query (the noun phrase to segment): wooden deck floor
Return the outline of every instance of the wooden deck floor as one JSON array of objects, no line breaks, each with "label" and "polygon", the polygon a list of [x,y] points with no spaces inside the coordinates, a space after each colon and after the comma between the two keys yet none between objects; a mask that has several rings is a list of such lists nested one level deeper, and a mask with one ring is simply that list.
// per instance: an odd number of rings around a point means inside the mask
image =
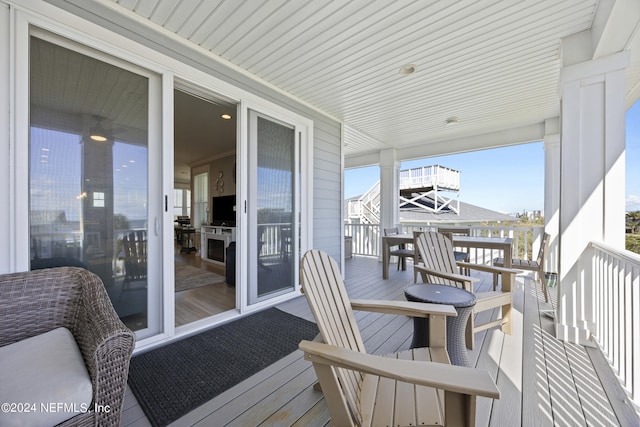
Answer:
[{"label": "wooden deck floor", "polygon": [[[514,296],[514,332],[510,337],[495,329],[476,334],[476,348],[469,353],[476,368],[489,370],[501,391],[501,400],[478,398],[478,426],[635,426],[640,425],[637,415],[625,402],[621,390],[598,351],[559,341],[554,338],[553,321],[542,312],[552,308],[546,304],[538,286],[529,277],[519,276]],[[295,352],[179,419],[171,426],[330,426],[330,417],[321,393],[312,389],[316,379],[311,364],[303,360],[301,352]],[[412,282],[412,272],[390,270],[390,280],[381,280],[381,265],[375,259],[357,257],[346,261],[346,282],[350,298],[404,299],[402,288]],[[360,312],[355,314],[369,353],[383,354],[409,348],[413,331],[412,321],[405,317]],[[128,389],[122,421],[123,426],[149,426],[148,420]],[[306,319],[313,320],[303,296],[279,306],[283,310]],[[480,288],[490,286],[491,276],[485,276],[479,284]],[[479,320],[499,313],[479,313]]]}]

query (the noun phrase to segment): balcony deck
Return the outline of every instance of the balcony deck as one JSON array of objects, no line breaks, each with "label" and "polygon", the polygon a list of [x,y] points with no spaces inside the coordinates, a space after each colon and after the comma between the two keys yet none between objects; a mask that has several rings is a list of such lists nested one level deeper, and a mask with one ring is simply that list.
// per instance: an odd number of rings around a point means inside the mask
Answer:
[{"label": "balcony deck", "polygon": [[[621,389],[599,351],[555,340],[553,330],[553,321],[543,312],[551,308],[544,300],[539,286],[526,276],[519,276],[514,294],[514,331],[510,337],[495,329],[476,334],[476,349],[469,353],[476,367],[490,371],[502,394],[501,400],[478,398],[478,426],[515,426],[590,425],[625,426],[640,425],[637,415],[626,403]],[[330,417],[321,393],[312,389],[316,379],[310,363],[303,360],[301,352],[295,352],[193,411],[171,425],[178,426],[259,426],[321,426],[330,424]],[[402,290],[405,285],[412,282],[412,272],[391,270],[389,280],[381,280],[381,266],[374,258],[356,257],[346,261],[346,286],[351,298],[404,299]],[[368,351],[379,355],[409,348],[414,326],[409,318],[382,314],[357,312],[356,316]],[[132,394],[128,389],[122,421],[123,426],[146,426],[150,425]],[[303,296],[279,306],[283,310],[307,319],[313,320]],[[485,274],[478,286],[485,288],[491,286],[491,277]],[[490,316],[489,311],[477,316]]]}]

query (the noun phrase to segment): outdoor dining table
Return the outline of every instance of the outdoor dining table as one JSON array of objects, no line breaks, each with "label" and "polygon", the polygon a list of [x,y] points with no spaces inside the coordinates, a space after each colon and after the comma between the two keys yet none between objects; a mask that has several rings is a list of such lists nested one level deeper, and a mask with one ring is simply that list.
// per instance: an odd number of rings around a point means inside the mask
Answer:
[{"label": "outdoor dining table", "polygon": [[[503,237],[493,237],[471,236],[453,235],[453,246],[458,247],[502,250],[503,254],[505,268],[511,268],[512,252],[512,239]],[[404,244],[410,244],[414,242],[414,238],[413,234],[397,234],[399,235],[385,236],[382,237],[382,251],[383,279],[388,279],[390,259],[390,248],[397,245]]]}]

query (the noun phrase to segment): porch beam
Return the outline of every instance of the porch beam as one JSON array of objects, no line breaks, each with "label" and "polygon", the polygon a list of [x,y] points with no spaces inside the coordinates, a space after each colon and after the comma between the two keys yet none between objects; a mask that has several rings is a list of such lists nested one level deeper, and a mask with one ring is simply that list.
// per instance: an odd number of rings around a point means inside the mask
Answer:
[{"label": "porch beam", "polygon": [[[515,145],[540,141],[545,137],[545,126],[544,122],[524,126],[476,135],[445,140],[425,140],[409,147],[404,147],[396,150],[396,159],[401,162],[408,160],[460,153]],[[365,153],[358,155],[345,155],[345,168],[354,168],[378,164],[381,151]]]},{"label": "porch beam", "polygon": [[633,0],[601,0],[593,20],[593,24],[590,31],[591,35],[591,42],[593,51],[592,56],[594,58],[604,57],[629,48],[630,43],[635,34],[638,30],[637,26],[640,21],[640,2]]}]

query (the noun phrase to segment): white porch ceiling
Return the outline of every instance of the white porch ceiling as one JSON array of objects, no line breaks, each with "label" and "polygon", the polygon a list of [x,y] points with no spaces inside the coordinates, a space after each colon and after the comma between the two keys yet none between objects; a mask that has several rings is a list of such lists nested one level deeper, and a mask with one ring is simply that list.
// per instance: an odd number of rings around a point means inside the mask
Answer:
[{"label": "white porch ceiling", "polygon": [[[632,49],[640,50],[640,3],[635,0],[527,0],[518,2],[499,0],[243,0],[111,0],[117,10],[135,14],[177,36],[185,39],[345,123],[345,156],[363,164],[382,149],[395,147],[405,159],[425,155],[432,147],[448,145],[448,141],[463,141],[456,150],[472,149],[475,136],[485,135],[482,145],[485,149],[493,134],[504,135],[505,131],[523,129],[521,140],[515,137],[512,144],[538,137],[545,119],[559,116],[558,82],[561,64],[560,47],[562,38],[591,29],[594,55],[605,56],[621,49],[632,50],[632,66],[628,72],[628,106],[639,97],[640,89],[640,57]],[[415,64],[417,71],[411,75],[403,75],[398,71],[406,64]],[[458,124],[446,126],[444,121],[451,116],[459,119]],[[509,143],[496,139],[495,145]]]}]

